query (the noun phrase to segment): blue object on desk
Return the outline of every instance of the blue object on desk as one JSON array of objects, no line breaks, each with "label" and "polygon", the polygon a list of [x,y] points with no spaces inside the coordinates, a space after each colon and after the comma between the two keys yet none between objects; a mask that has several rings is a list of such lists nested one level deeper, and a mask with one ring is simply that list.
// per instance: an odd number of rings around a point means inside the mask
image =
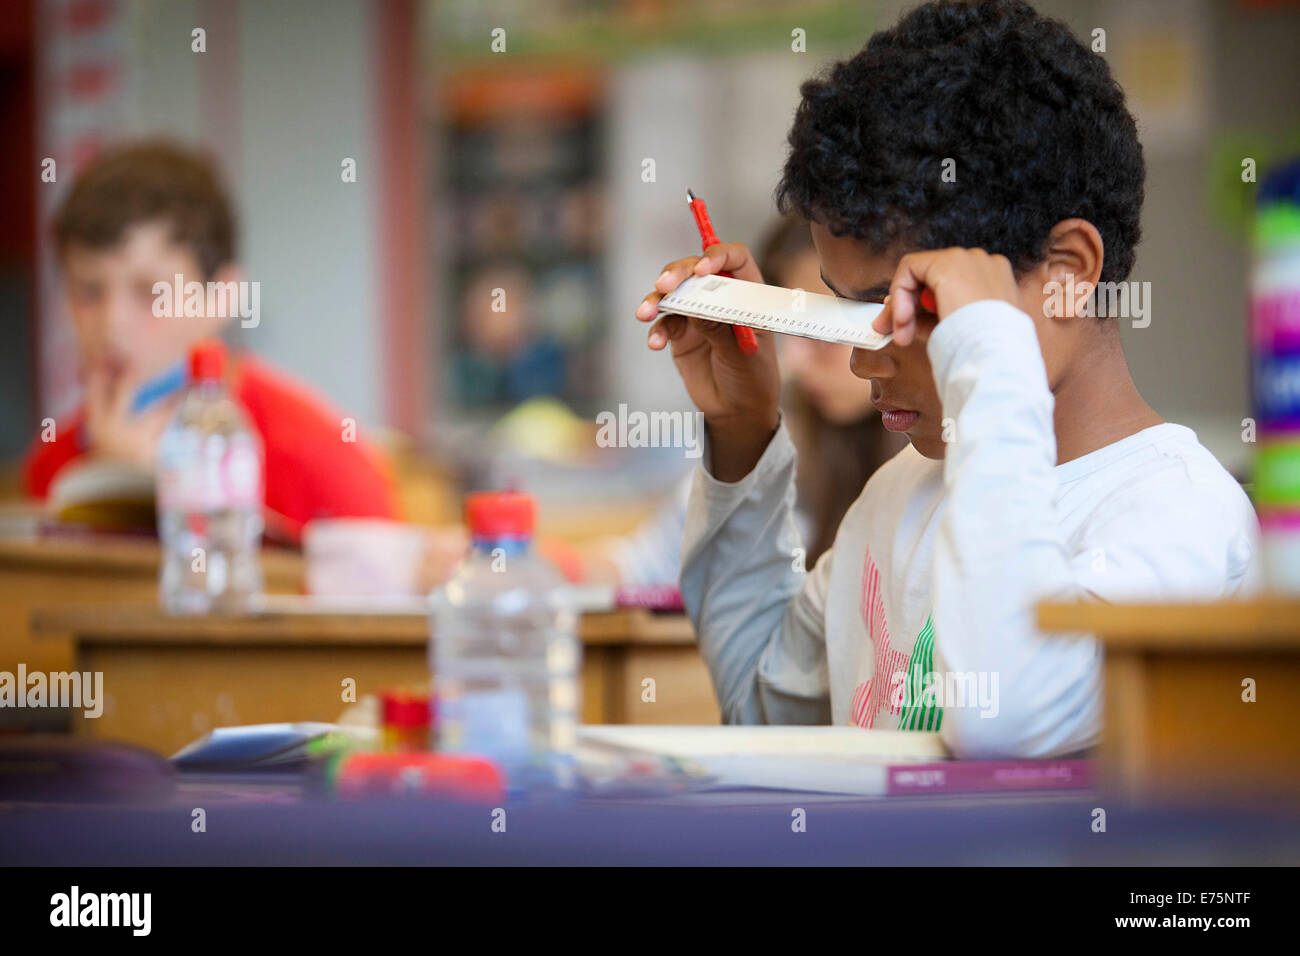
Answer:
[{"label": "blue object on desk", "polygon": [[309,744],[335,730],[334,724],[315,722],[296,722],[253,725],[219,728],[185,747],[171,758],[172,765],[181,770],[229,771],[277,768],[306,761],[309,757],[307,750]]},{"label": "blue object on desk", "polygon": [[131,414],[139,414],[151,406],[183,389],[188,384],[189,374],[184,362],[177,362],[152,379],[141,385],[133,398],[130,408]]}]

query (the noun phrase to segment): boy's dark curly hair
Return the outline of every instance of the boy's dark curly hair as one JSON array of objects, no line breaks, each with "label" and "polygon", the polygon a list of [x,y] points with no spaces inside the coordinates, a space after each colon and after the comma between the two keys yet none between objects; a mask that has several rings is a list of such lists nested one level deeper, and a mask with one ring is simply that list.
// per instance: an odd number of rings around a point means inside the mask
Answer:
[{"label": "boy's dark curly hair", "polygon": [[[1079,216],[1097,227],[1105,246],[1102,281],[1122,281],[1131,271],[1139,238],[1145,164],[1134,121],[1104,59],[1086,48],[1062,23],[1043,17],[1021,0],[939,1],[912,10],[892,29],[876,33],[861,52],[801,86],[802,99],[789,136],[790,151],[777,192],[778,207],[822,223],[836,236],[851,235],[879,250],[978,247],[1006,256],[1020,273],[1043,261],[1049,231],[1061,220]],[[943,182],[943,159],[954,158],[956,182]]]}]

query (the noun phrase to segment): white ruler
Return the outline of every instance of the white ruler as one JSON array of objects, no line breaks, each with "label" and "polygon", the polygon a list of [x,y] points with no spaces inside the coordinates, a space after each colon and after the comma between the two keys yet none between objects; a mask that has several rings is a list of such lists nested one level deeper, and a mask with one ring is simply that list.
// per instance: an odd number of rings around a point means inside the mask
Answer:
[{"label": "white ruler", "polygon": [[892,333],[882,335],[872,329],[871,323],[883,309],[881,304],[856,302],[818,293],[787,289],[720,276],[692,276],[659,302],[659,314],[678,314],[735,325],[742,325],[765,330],[873,350],[881,349],[892,340]]}]

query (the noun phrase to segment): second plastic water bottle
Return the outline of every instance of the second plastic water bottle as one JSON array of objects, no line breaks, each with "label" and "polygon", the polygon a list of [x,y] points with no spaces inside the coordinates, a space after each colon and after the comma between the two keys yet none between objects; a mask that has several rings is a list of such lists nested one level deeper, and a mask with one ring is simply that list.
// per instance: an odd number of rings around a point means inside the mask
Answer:
[{"label": "second plastic water bottle", "polygon": [[431,646],[437,747],[441,750],[486,756],[500,764],[512,788],[538,785],[571,786],[574,778],[574,752],[579,706],[580,647],[569,587],[554,567],[531,551],[536,509],[529,495],[506,492],[468,495],[465,513],[472,537],[472,552],[431,600]]}]

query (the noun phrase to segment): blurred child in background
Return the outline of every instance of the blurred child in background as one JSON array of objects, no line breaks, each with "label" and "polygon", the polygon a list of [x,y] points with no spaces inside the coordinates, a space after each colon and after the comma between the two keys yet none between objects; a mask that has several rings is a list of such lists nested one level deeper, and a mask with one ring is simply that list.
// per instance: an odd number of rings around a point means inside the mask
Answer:
[{"label": "blurred child in background", "polygon": [[[236,260],[234,211],[214,167],[198,153],[163,140],[124,145],[96,159],[76,180],[55,217],[54,234],[65,296],[75,331],[85,391],[82,407],[56,426],[53,441],[35,440],[24,462],[24,484],[31,495],[45,498],[55,477],[75,463],[110,459],[153,472],[158,439],[181,393],[176,389],[141,408],[142,388],[179,373],[191,345],[218,334],[230,323],[231,313],[186,316],[175,302],[172,311],[156,309],[155,283],[237,283],[243,278]],[[374,449],[345,429],[343,418],[312,391],[245,352],[229,363],[228,384],[263,441],[267,534],[296,542],[306,521],[316,517],[393,517],[397,508],[386,465]]]}]

